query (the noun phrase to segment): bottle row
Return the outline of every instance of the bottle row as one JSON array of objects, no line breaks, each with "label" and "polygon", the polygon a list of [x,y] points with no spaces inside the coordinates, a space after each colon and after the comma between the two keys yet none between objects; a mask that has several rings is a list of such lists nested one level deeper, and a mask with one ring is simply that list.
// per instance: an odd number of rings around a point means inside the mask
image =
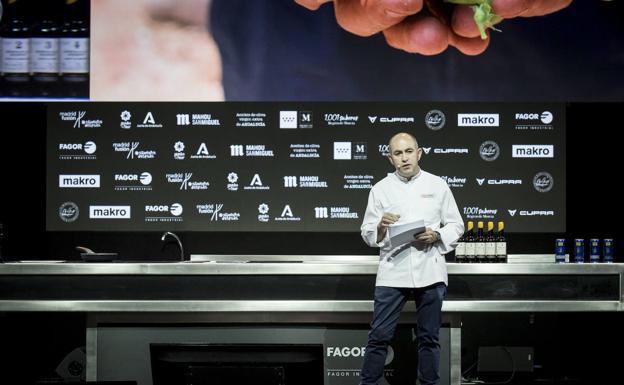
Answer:
[{"label": "bottle row", "polygon": [[89,97],[89,59],[90,55],[89,24],[89,5],[87,0],[51,0],[45,1],[23,0],[11,0],[4,3],[4,12],[0,29],[0,74],[1,72],[0,97]]},{"label": "bottle row", "polygon": [[507,244],[504,232],[504,222],[500,221],[498,223],[497,233],[494,230],[494,221],[487,222],[487,233],[484,232],[484,221],[477,222],[477,233],[474,232],[474,221],[468,221],[466,231],[458,241],[458,244],[455,250],[456,263],[507,263]]},{"label": "bottle row", "polygon": [[[589,262],[594,263],[604,262],[605,263],[614,263],[614,240],[611,238],[606,238],[602,240],[602,249],[601,246],[601,240],[597,238],[591,238],[589,241]],[[581,238],[576,238],[574,241],[574,253],[572,262],[577,263],[582,263],[586,262],[585,240]],[[566,239],[556,239],[555,244],[555,261],[558,263],[566,263],[566,247],[565,249]]]}]

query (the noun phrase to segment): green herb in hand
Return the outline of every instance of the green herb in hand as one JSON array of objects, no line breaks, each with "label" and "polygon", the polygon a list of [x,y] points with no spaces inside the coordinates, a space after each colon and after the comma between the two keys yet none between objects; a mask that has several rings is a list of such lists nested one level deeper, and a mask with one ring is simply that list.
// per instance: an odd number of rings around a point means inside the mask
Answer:
[{"label": "green herb in hand", "polygon": [[493,0],[444,0],[444,2],[465,5],[471,5],[474,12],[474,19],[480,33],[482,39],[487,39],[487,35],[485,31],[488,28],[498,31],[500,31],[493,27],[495,25],[503,20],[503,18],[493,13],[491,4]]}]

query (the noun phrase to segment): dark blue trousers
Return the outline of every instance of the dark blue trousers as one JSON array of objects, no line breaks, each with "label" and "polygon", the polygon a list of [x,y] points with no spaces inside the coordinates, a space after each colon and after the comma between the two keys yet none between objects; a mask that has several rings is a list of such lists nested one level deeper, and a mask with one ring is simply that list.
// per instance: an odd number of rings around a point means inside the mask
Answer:
[{"label": "dark blue trousers", "polygon": [[374,313],[361,372],[361,385],[377,385],[379,379],[383,376],[388,345],[393,337],[400,314],[409,294],[414,293],[417,312],[417,322],[416,335],[418,343],[418,378],[421,385],[436,385],[439,381],[439,359],[440,355],[439,332],[441,321],[441,313],[442,303],[446,293],[446,285],[441,282],[422,288],[408,288],[376,287],[374,297]]}]

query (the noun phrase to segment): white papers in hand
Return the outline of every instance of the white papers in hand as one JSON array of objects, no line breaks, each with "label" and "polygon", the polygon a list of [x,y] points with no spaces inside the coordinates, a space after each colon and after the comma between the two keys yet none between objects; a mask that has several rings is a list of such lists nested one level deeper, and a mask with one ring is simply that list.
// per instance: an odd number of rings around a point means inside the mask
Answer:
[{"label": "white papers in hand", "polygon": [[402,245],[406,243],[415,242],[414,236],[418,234],[422,233],[426,231],[424,220],[418,220],[412,222],[400,224],[393,224],[388,227],[389,236],[391,247],[394,248]]}]

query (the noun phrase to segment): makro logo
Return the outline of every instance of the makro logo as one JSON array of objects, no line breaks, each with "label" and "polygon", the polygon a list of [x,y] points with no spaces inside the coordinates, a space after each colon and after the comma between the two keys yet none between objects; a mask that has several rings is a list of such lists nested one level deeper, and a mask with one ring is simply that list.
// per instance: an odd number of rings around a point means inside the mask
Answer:
[{"label": "makro logo", "polygon": [[89,219],[131,219],[131,206],[89,206]]},{"label": "makro logo", "polygon": [[458,119],[457,124],[461,127],[499,127],[499,114],[475,114],[471,113],[469,114],[458,114]]},{"label": "makro logo", "polygon": [[58,211],[60,219],[64,222],[70,223],[75,221],[79,215],[79,209],[77,205],[73,202],[65,202],[59,207],[59,211]]},{"label": "makro logo", "polygon": [[515,118],[517,121],[534,120],[532,121],[539,120],[544,124],[551,124],[554,119],[553,114],[549,111],[545,111],[541,113],[516,113]]},{"label": "makro logo", "polygon": [[497,159],[500,155],[500,148],[496,142],[492,141],[486,141],[481,144],[479,149],[479,153],[482,159],[486,161],[493,161]]},{"label": "makro logo", "polygon": [[545,193],[551,191],[554,186],[554,179],[550,173],[546,172],[539,172],[534,176],[533,181],[534,188],[539,192]]},{"label": "makro logo", "polygon": [[438,110],[431,110],[426,114],[425,119],[425,125],[430,129],[435,131],[439,130],[443,128],[446,120],[445,115],[442,111]]},{"label": "makro logo", "polygon": [[80,175],[61,174],[59,177],[59,188],[100,188],[100,175]]},{"label": "makro logo", "polygon": [[554,158],[554,145],[512,145],[512,158]]},{"label": "makro logo", "polygon": [[313,127],[312,112],[308,111],[280,111],[280,116],[279,125],[280,129],[298,129],[296,128],[305,129]]}]

